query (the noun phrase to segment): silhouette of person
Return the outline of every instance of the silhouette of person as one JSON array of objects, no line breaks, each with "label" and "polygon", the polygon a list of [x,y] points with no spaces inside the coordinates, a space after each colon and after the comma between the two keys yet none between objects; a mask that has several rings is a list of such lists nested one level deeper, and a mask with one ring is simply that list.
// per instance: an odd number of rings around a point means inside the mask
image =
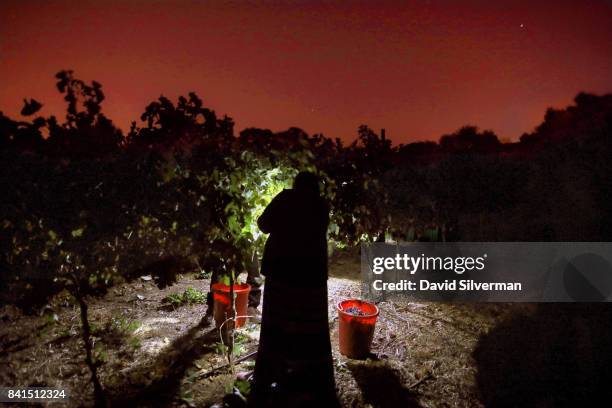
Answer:
[{"label": "silhouette of person", "polygon": [[260,339],[254,375],[253,389],[249,405],[266,407],[337,406],[328,319],[327,284],[327,243],[326,234],[329,221],[329,207],[320,195],[318,178],[313,173],[301,172],[295,177],[293,189],[285,189],[275,197],[258,220],[258,225],[262,231],[270,234],[265,245],[261,271],[265,278],[263,306]]}]

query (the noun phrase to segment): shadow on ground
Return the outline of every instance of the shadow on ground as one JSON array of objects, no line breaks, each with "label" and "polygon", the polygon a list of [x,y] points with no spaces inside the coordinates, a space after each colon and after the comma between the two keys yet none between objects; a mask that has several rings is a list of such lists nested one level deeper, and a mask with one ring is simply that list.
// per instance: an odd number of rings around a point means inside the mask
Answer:
[{"label": "shadow on ground", "polygon": [[213,345],[218,340],[218,330],[212,328],[203,320],[197,325],[192,327],[184,334],[167,346],[155,359],[154,363],[135,367],[125,374],[126,383],[117,385],[109,389],[111,406],[124,407],[134,407],[138,406],[157,407],[169,406],[175,400],[180,388],[181,382],[187,371],[192,366],[194,361],[206,354],[214,351]]},{"label": "shadow on ground", "polygon": [[543,407],[611,406],[612,402],[612,331],[610,326],[612,322],[612,307],[608,304],[540,304],[534,314],[517,316],[503,322],[481,338],[473,354],[478,368],[477,381],[483,402],[486,407],[502,408],[509,407]]},{"label": "shadow on ground", "polygon": [[407,408],[418,408],[419,404],[416,401],[412,392],[406,388],[399,372],[381,361],[369,361],[365,363],[349,364],[348,367],[356,381],[361,391],[364,402],[380,408],[394,408],[398,407]]}]

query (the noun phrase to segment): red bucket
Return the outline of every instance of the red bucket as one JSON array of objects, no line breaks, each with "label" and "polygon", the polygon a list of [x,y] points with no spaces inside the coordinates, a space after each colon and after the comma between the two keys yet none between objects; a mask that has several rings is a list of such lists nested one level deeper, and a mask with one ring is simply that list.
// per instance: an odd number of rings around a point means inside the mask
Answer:
[{"label": "red bucket", "polygon": [[[230,286],[222,283],[217,283],[212,285],[213,297],[214,301],[213,306],[213,314],[216,327],[219,328],[230,317]],[[235,308],[237,317],[235,327],[242,327],[246,322],[247,318],[246,318],[248,306],[248,296],[251,288],[250,285],[245,283],[246,284],[234,284]]]},{"label": "red bucket", "polygon": [[379,310],[377,306],[371,303],[356,299],[343,300],[337,304],[337,308],[339,316],[339,343],[340,353],[350,358],[359,359],[365,358],[369,355],[370,349],[374,334],[376,321],[379,314]]}]

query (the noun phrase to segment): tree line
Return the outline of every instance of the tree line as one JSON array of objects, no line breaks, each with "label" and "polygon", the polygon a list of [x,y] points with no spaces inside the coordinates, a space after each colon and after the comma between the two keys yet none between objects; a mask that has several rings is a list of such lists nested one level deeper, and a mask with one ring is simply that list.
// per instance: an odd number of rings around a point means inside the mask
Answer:
[{"label": "tree line", "polygon": [[68,290],[80,306],[88,362],[97,395],[102,395],[88,333],[87,298],[104,294],[111,285],[152,272],[159,287],[167,286],[182,270],[220,271],[222,275],[239,274],[261,248],[265,239],[254,226],[258,215],[276,193],[290,185],[292,177],[300,170],[314,171],[322,177],[325,195],[331,204],[330,242],[336,246],[350,246],[364,240],[402,239],[407,240],[524,241],[571,240],[608,241],[612,235],[611,186],[612,95],[579,94],[567,109],[548,109],[543,122],[531,133],[524,134],[517,143],[502,143],[494,133],[468,125],[433,142],[418,142],[394,146],[385,134],[360,125],[355,141],[347,144],[321,134],[309,135],[297,127],[278,132],[250,127],[235,135],[233,119],[215,114],[194,92],[172,101],[163,96],[146,106],[139,122],[124,135],[102,111],[103,94],[101,83],[80,81],[70,70],[57,73],[57,88],[66,102],[65,118],[39,115],[43,103],[26,98],[19,120],[0,114],[0,155],[2,162],[0,211],[0,301],[34,311],[60,290]]}]

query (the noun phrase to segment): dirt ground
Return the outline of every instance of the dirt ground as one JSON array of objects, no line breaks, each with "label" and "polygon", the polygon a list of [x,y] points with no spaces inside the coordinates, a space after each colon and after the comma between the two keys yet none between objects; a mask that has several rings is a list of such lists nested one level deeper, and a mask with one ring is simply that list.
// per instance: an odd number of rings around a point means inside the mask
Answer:
[{"label": "dirt ground", "polygon": [[[339,354],[336,303],[342,299],[359,296],[359,257],[353,253],[333,257],[330,267],[329,294],[329,312],[339,400],[344,407],[483,407],[476,382],[476,366],[472,355],[479,339],[509,313],[515,313],[517,308],[506,305],[463,305],[434,303],[382,302],[370,359],[364,361],[350,360]],[[173,309],[161,301],[165,296],[191,288],[207,292],[210,281],[184,275],[177,284],[160,291],[151,281],[142,280],[112,288],[104,298],[90,301],[90,320],[94,325],[96,358],[100,363],[100,378],[116,406],[192,406],[205,407],[220,403],[224,395],[231,390],[237,373],[250,371],[254,364],[251,358],[237,364],[235,373],[223,369],[210,373],[212,369],[226,363],[217,330],[201,322],[206,306],[202,304],[186,305]],[[70,397],[67,406],[91,406],[93,389],[89,372],[83,361],[84,351],[80,334],[79,310],[67,296],[59,294],[42,316],[25,316],[11,306],[0,309],[0,386],[45,386],[69,389]],[[237,357],[256,351],[259,326],[251,321],[237,336]]]}]

